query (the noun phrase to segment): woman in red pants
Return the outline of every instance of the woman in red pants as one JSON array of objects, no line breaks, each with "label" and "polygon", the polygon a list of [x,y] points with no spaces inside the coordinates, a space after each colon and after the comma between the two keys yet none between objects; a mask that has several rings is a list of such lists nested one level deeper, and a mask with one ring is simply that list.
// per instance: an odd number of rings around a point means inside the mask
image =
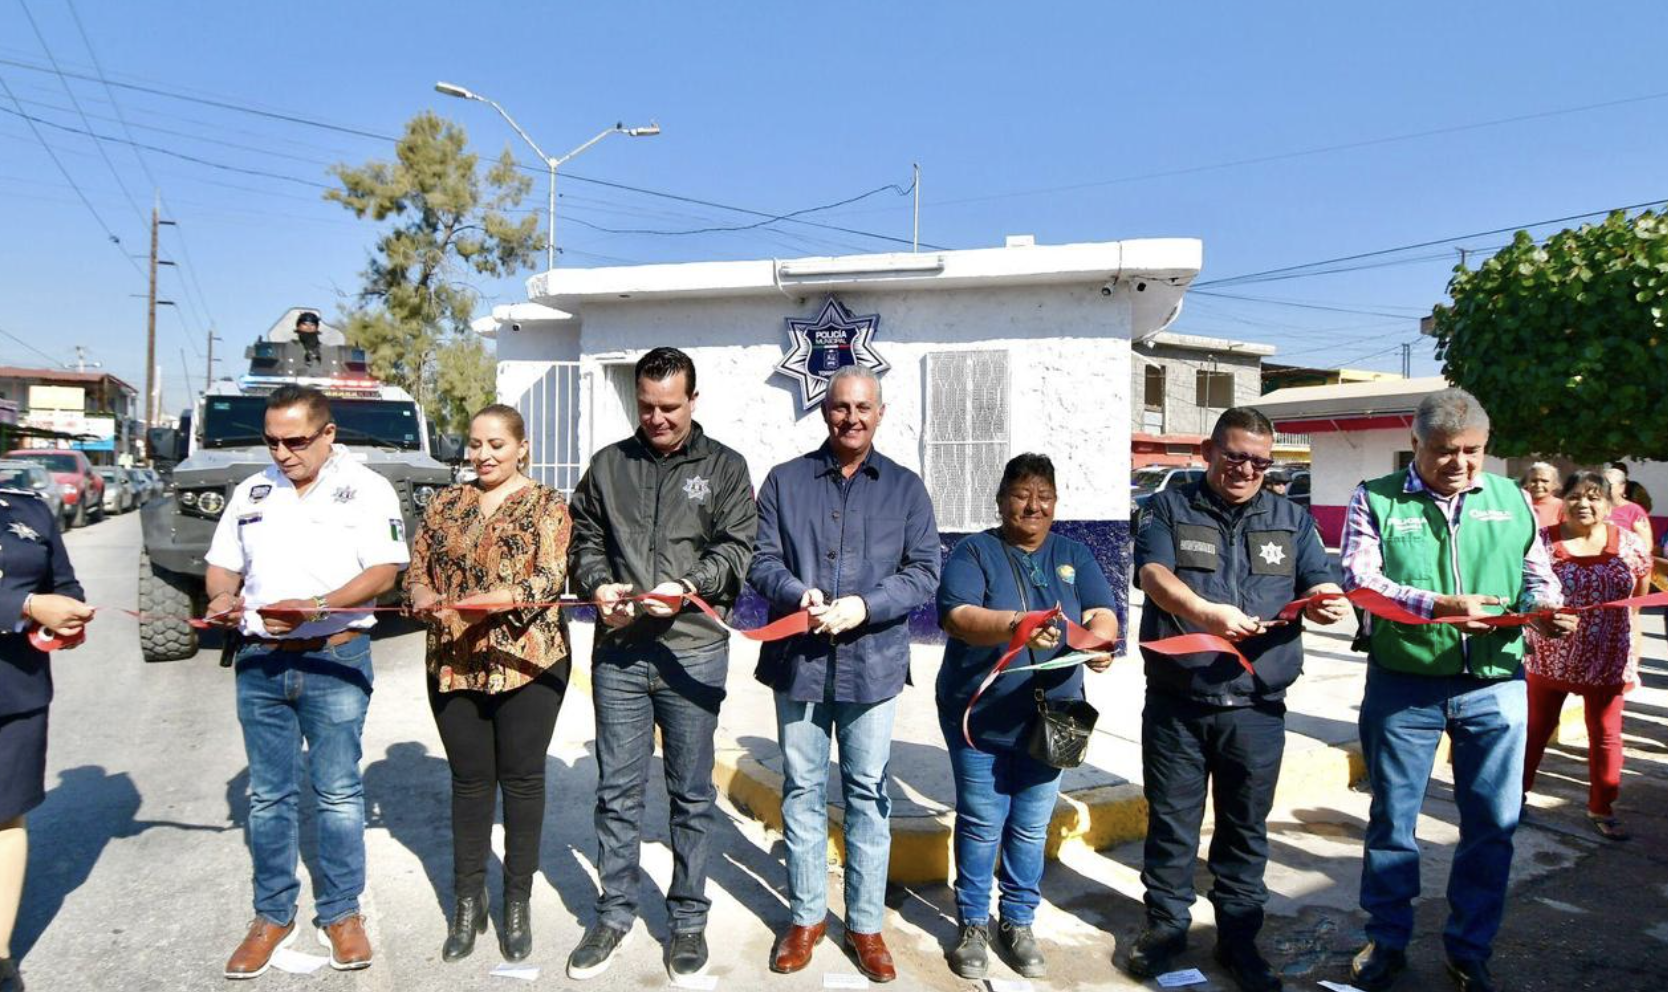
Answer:
[{"label": "woman in red pants", "polygon": [[[1529,708],[1523,791],[1530,792],[1543,753],[1557,726],[1564,701],[1571,692],[1582,696],[1589,737],[1589,817],[1600,835],[1619,842],[1629,836],[1614,815],[1623,758],[1621,734],[1624,694],[1639,684],[1636,655],[1632,648],[1633,610],[1605,609],[1582,613],[1576,633],[1557,640],[1546,638],[1529,629],[1531,654],[1526,664]],[[1635,533],[1607,521],[1612,505],[1605,478],[1595,472],[1576,472],[1567,479],[1561,493],[1565,506],[1563,521],[1542,531],[1568,606],[1592,605],[1645,592],[1651,568],[1650,551]]]}]

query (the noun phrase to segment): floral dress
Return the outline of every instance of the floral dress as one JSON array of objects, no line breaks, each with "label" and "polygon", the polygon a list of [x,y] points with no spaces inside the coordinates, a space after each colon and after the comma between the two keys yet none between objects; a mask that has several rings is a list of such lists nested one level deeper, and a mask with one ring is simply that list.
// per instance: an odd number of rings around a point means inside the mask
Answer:
[{"label": "floral dress", "polygon": [[[506,587],[514,590],[516,602],[543,603],[555,601],[564,586],[571,522],[567,505],[560,492],[534,482],[507,497],[490,517],[481,511],[481,492],[476,485],[454,485],[433,497],[414,542],[405,585],[425,585],[445,603]],[[571,664],[565,625],[557,608],[516,609],[493,613],[479,623],[431,620],[427,640],[427,666],[442,692],[469,690],[491,693],[513,691],[551,669],[565,681]]]},{"label": "floral dress", "polygon": [[[1526,664],[1530,674],[1554,688],[1576,693],[1610,692],[1638,685],[1637,659],[1632,655],[1629,610],[1607,609],[1581,613],[1577,630],[1564,638],[1546,638],[1530,628],[1528,634],[1531,652]],[[1596,555],[1580,556],[1570,554],[1556,526],[1544,529],[1541,536],[1550,551],[1554,571],[1562,586],[1566,606],[1584,606],[1632,596],[1639,579],[1648,574],[1652,566],[1649,551],[1637,535],[1612,523],[1607,525],[1606,548]]]}]

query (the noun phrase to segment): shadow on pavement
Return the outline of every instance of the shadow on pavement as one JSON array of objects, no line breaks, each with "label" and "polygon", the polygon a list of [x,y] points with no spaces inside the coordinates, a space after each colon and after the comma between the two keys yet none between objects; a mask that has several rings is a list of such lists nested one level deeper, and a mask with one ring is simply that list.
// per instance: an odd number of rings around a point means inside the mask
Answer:
[{"label": "shadow on pavement", "polygon": [[58,784],[49,791],[42,805],[28,815],[30,845],[23,898],[12,942],[13,957],[23,958],[56,917],[67,898],[87,881],[110,840],[131,838],[155,827],[198,832],[223,832],[233,828],[223,825],[135,819],[143,798],[127,773],[110,774],[102,765],[84,765],[60,771]]}]

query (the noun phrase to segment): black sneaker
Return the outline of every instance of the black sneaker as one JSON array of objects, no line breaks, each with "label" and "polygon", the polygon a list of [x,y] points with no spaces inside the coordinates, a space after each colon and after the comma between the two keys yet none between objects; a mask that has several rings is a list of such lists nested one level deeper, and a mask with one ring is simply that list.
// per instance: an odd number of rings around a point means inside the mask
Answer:
[{"label": "black sneaker", "polygon": [[1152,978],[1170,971],[1173,961],[1185,951],[1187,943],[1187,935],[1185,930],[1158,928],[1148,925],[1137,938],[1126,963],[1126,971],[1137,978]]},{"label": "black sneaker", "polygon": [[1405,950],[1383,946],[1375,941],[1370,941],[1353,957],[1349,982],[1365,992],[1386,992],[1394,983],[1406,966]]},{"label": "black sneaker", "polygon": [[1252,941],[1248,940],[1219,941],[1215,948],[1214,957],[1227,971],[1242,992],[1281,992],[1283,985],[1280,979]]},{"label": "black sneaker", "polygon": [[589,929],[570,955],[565,969],[569,979],[580,980],[588,979],[600,974],[610,966],[629,935],[629,931],[621,930],[606,924],[598,923]]},{"label": "black sneaker", "polygon": [[997,940],[1015,971],[1025,978],[1043,978],[1046,974],[1045,959],[1029,925],[1015,925],[1002,920],[998,926]]},{"label": "black sneaker", "polygon": [[986,923],[964,924],[957,943],[946,956],[954,974],[969,979],[983,979],[988,971],[988,957],[987,950],[989,939]]},{"label": "black sneaker", "polygon": [[708,962],[708,951],[703,931],[673,933],[667,949],[667,968],[670,978],[675,982],[681,978],[696,977],[705,973]]}]

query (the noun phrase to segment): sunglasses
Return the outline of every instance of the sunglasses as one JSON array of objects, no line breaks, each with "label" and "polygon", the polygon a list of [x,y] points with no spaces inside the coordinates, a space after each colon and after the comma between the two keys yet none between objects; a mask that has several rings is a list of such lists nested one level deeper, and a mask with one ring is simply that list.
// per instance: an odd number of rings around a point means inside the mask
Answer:
[{"label": "sunglasses", "polygon": [[1265,472],[1275,464],[1272,459],[1256,456],[1246,453],[1233,451],[1224,449],[1220,451],[1222,458],[1229,464],[1235,466],[1249,465],[1255,473],[1260,474]]},{"label": "sunglasses", "polygon": [[318,431],[310,435],[288,437],[282,438],[263,434],[263,441],[268,449],[275,451],[281,447],[293,452],[298,452],[307,448],[322,435],[331,425],[327,424]]}]

